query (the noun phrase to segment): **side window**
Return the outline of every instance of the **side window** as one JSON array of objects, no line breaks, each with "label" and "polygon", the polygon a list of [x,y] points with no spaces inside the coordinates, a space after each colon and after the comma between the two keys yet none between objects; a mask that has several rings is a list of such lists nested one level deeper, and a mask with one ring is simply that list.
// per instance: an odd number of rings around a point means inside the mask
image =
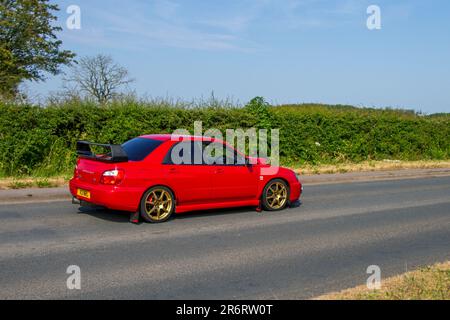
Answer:
[{"label": "side window", "polygon": [[220,165],[226,163],[224,162],[223,151],[223,145],[216,143],[207,142],[203,142],[203,152],[204,164],[209,165]]},{"label": "side window", "polygon": [[246,165],[245,157],[237,152],[232,148],[222,143],[204,143],[204,152],[203,150],[205,164],[212,165]]},{"label": "side window", "polygon": [[[247,164],[246,157],[243,155],[239,153],[235,150],[233,148],[233,150],[235,153],[234,160],[235,158],[235,165],[245,165]],[[227,148],[229,148],[228,146]]]},{"label": "side window", "polygon": [[189,165],[202,164],[202,146],[201,142],[193,141],[183,141],[185,142],[180,142],[172,146],[166,155],[164,159],[163,164],[181,165]]},{"label": "side window", "polygon": [[164,159],[163,164],[190,164],[192,159],[192,149],[191,142],[189,141],[187,142],[180,142],[173,145],[169,150],[166,155]]},{"label": "side window", "polygon": [[164,158],[163,164],[180,165],[246,165],[246,158],[242,155],[232,148],[222,143],[200,142],[202,141],[186,141],[184,142],[180,142],[172,146]]}]

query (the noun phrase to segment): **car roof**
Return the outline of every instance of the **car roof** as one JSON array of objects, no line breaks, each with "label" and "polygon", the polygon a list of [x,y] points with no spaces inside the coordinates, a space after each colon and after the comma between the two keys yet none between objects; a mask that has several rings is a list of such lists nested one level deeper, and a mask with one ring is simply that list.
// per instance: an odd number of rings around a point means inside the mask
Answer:
[{"label": "car roof", "polygon": [[144,135],[140,136],[140,138],[153,139],[151,140],[167,141],[171,140],[176,141],[186,140],[191,141],[211,141],[222,142],[222,140],[217,139],[209,137],[197,136],[186,135],[166,134],[150,134],[148,135]]}]

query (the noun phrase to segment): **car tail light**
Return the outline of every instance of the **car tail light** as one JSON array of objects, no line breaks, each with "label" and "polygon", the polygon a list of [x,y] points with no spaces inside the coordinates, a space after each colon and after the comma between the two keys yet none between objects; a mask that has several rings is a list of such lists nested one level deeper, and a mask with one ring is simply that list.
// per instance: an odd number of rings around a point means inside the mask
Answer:
[{"label": "car tail light", "polygon": [[117,170],[112,170],[106,171],[103,173],[101,178],[100,181],[101,184],[110,185],[116,185],[120,183],[123,180],[124,176],[124,171],[120,169],[115,169]]}]

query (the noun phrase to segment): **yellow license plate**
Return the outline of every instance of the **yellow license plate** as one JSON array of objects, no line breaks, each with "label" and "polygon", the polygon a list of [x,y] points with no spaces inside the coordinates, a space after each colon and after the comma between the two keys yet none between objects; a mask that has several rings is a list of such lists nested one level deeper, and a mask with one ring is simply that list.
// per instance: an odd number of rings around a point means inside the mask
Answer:
[{"label": "yellow license plate", "polygon": [[77,189],[77,195],[85,198],[90,199],[90,195],[91,196],[89,191],[81,189]]}]

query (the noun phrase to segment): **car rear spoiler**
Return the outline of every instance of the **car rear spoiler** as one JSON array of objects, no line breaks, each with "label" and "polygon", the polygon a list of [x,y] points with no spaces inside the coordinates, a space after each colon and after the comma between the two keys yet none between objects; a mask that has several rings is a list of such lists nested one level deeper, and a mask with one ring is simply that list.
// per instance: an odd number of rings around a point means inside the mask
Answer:
[{"label": "car rear spoiler", "polygon": [[[94,160],[106,162],[128,162],[128,156],[124,150],[121,145],[107,144],[102,144],[94,143],[86,141],[77,141],[77,145],[76,149],[78,156]],[[91,146],[97,146],[102,147],[110,151],[105,154],[96,154],[91,151]]]}]

